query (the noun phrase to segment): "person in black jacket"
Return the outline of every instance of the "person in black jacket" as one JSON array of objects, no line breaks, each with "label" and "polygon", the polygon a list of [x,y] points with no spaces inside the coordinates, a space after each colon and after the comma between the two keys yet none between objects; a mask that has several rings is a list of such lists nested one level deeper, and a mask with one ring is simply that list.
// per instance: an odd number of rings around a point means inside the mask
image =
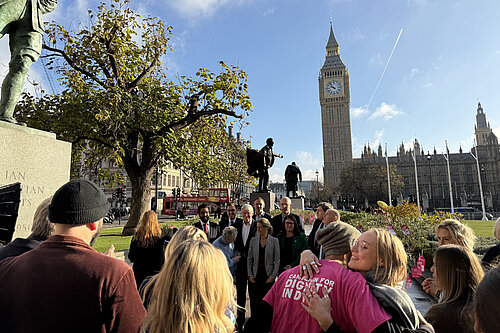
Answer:
[{"label": "person in black jacket", "polygon": [[8,257],[12,257],[20,255],[37,247],[54,233],[54,224],[49,221],[48,214],[48,210],[52,197],[49,197],[43,201],[37,208],[35,214],[31,231],[33,231],[28,238],[17,238],[5,246],[0,248],[0,260]]},{"label": "person in black jacket", "polygon": [[[497,245],[490,248],[485,254],[482,260],[482,265],[485,272],[487,272],[499,266],[500,264],[500,244],[497,244]],[[500,218],[498,218],[494,226],[494,235],[499,241],[500,239]]]},{"label": "person in black jacket", "polygon": [[144,279],[159,272],[164,263],[164,249],[166,242],[171,238],[164,232],[163,232],[159,225],[156,213],[152,210],[144,213],[141,220],[138,228],[132,239],[128,256],[129,260],[133,263],[133,269],[138,289],[139,288]]},{"label": "person in black jacket", "polygon": [[302,218],[296,214],[292,213],[291,210],[292,206],[291,199],[287,197],[283,197],[280,201],[280,209],[282,213],[273,217],[270,222],[273,228],[273,230],[282,230],[283,228],[283,223],[285,219],[288,215],[293,215],[298,222],[299,220],[299,224],[300,232],[301,232],[305,233],[304,224],[304,222]]},{"label": "person in black jacket", "polygon": [[256,222],[252,220],[253,208],[250,204],[244,204],[241,209],[242,221],[239,221],[234,225],[238,232],[235,244],[235,248],[236,252],[240,257],[237,267],[236,276],[237,303],[240,308],[238,308],[236,323],[239,331],[243,331],[243,327],[245,322],[245,310],[247,290],[248,275],[247,272],[247,260],[250,241],[256,234]]},{"label": "person in black jacket", "polygon": [[206,204],[202,204],[198,206],[198,213],[200,220],[194,224],[195,227],[200,229],[204,231],[210,243],[213,243],[217,238],[221,236],[222,233],[218,224],[209,220],[210,218],[210,213],[209,208]]},{"label": "person in black jacket", "polygon": [[220,220],[219,225],[219,229],[221,233],[226,227],[230,226],[234,226],[234,224],[238,221],[242,222],[242,219],[236,217],[237,213],[237,209],[234,203],[229,203],[231,204],[228,204],[225,216]]},{"label": "person in black jacket", "polygon": [[316,238],[316,232],[320,229],[324,227],[322,222],[325,214],[328,209],[333,209],[333,207],[330,203],[322,202],[317,205],[316,212],[317,219],[313,222],[313,227],[308,237],[308,242],[309,248],[318,258],[320,251],[320,246]]},{"label": "person in black jacket", "polygon": [[253,202],[254,212],[253,219],[256,221],[262,220],[260,219],[265,218],[270,221],[271,221],[272,217],[269,213],[264,212],[265,204],[264,200],[260,197],[259,197]]}]

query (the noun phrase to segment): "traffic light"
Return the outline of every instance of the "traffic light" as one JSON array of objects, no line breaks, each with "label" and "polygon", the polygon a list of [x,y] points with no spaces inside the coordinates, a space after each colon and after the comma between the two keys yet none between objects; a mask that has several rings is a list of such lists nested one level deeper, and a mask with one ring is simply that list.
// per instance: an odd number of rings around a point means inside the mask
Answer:
[{"label": "traffic light", "polygon": [[122,190],[122,197],[125,198],[126,198],[126,187],[123,187]]},{"label": "traffic light", "polygon": [[177,197],[180,197],[180,189],[178,186],[177,191]]},{"label": "traffic light", "polygon": [[172,194],[175,199],[176,196],[176,190],[174,187],[172,190]]}]

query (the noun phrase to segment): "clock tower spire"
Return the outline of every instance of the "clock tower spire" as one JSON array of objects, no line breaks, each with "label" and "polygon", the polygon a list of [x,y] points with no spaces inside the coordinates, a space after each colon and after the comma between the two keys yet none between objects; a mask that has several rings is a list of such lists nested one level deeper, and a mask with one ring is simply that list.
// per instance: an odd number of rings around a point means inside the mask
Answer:
[{"label": "clock tower spire", "polygon": [[343,168],[352,163],[352,149],[350,119],[350,96],[349,75],[347,69],[340,56],[339,45],[334,34],[332,22],[330,20],[330,32],[326,48],[325,62],[321,68],[319,78],[319,97],[321,108],[323,146],[324,168],[324,183],[338,193],[340,182],[340,174]]}]

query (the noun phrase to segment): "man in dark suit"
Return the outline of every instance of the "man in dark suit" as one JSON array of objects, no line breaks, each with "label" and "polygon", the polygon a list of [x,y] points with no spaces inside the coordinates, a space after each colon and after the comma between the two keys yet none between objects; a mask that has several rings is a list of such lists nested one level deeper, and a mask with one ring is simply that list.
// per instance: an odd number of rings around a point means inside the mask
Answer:
[{"label": "man in dark suit", "polygon": [[313,224],[313,227],[308,237],[308,242],[309,248],[319,259],[320,246],[316,238],[316,232],[320,229],[324,227],[323,220],[325,214],[328,209],[333,209],[333,207],[330,203],[322,202],[318,204],[316,210],[316,214],[317,218]]},{"label": "man in dark suit", "polygon": [[230,226],[234,226],[234,224],[238,221],[242,222],[242,219],[236,217],[237,211],[236,207],[233,203],[229,203],[226,211],[227,215],[222,218],[219,224],[221,233],[223,231],[225,227]]},{"label": "man in dark suit", "polygon": [[210,243],[213,243],[221,234],[219,226],[217,223],[209,221],[210,215],[209,207],[205,204],[198,205],[198,213],[200,220],[194,224],[195,227],[200,229],[204,231]]},{"label": "man in dark suit", "polygon": [[280,201],[281,214],[274,216],[270,221],[273,228],[273,234],[276,235],[283,230],[283,223],[285,219],[288,215],[293,215],[297,221],[300,221],[299,226],[300,231],[305,233],[304,224],[303,219],[299,216],[293,213],[291,213],[291,209],[292,205],[290,198],[284,196]]},{"label": "man in dark suit", "polygon": [[269,213],[264,212],[265,204],[264,200],[260,197],[259,197],[254,201],[253,205],[254,211],[253,219],[254,221],[258,221],[262,219],[263,218],[265,218],[271,221],[272,217]]},{"label": "man in dark suit", "polygon": [[256,234],[256,223],[252,220],[253,208],[250,204],[244,204],[241,209],[242,220],[236,222],[234,226],[238,232],[235,244],[235,251],[241,256],[237,266],[236,277],[237,299],[237,304],[242,308],[238,308],[237,313],[237,321],[238,331],[243,331],[243,327],[245,322],[245,310],[247,290],[248,273],[247,272],[247,260],[250,241]]}]

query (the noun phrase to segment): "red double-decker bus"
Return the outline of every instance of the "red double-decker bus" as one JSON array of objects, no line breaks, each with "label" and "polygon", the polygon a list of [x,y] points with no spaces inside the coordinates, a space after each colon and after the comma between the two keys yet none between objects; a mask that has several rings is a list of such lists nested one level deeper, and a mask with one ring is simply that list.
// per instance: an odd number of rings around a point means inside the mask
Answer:
[{"label": "red double-decker bus", "polygon": [[210,188],[208,189],[199,189],[197,194],[185,195],[181,195],[178,199],[171,196],[165,197],[163,200],[162,215],[170,215],[174,216],[176,215],[182,217],[188,215],[196,215],[198,206],[205,202],[211,209],[211,213],[217,209],[217,205],[225,205],[231,202],[231,190],[228,188]]}]

